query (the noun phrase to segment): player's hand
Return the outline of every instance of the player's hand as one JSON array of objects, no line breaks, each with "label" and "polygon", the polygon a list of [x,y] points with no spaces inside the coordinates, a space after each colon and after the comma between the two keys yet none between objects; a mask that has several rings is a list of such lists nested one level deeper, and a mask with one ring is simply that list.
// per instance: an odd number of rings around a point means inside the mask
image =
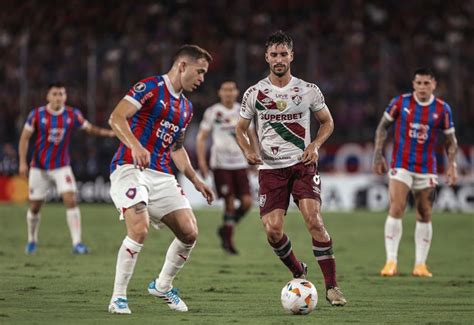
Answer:
[{"label": "player's hand", "polygon": [[199,169],[201,174],[204,179],[207,179],[209,175],[209,169],[206,163],[202,163],[200,164],[199,165]]},{"label": "player's hand", "polygon": [[381,153],[375,153],[372,168],[374,173],[378,175],[381,175],[387,173],[388,169],[387,163],[385,159]]},{"label": "player's hand", "polygon": [[132,156],[135,168],[139,168],[142,172],[145,168],[149,167],[151,158],[150,152],[140,145],[131,148]]},{"label": "player's hand", "polygon": [[452,186],[456,185],[458,176],[457,173],[457,167],[456,163],[450,163],[448,167],[446,173],[447,182],[448,186]]},{"label": "player's hand", "polygon": [[19,174],[21,177],[25,177],[25,179],[28,175],[28,164],[24,163],[20,163],[19,168]]},{"label": "player's hand", "polygon": [[246,153],[245,156],[249,165],[262,165],[263,163],[262,159],[259,156],[259,155],[254,152],[249,152],[251,153]]},{"label": "player's hand", "polygon": [[300,158],[300,161],[305,165],[309,165],[317,163],[319,156],[318,149],[315,143],[310,143],[306,149],[304,151]]},{"label": "player's hand", "polygon": [[207,201],[207,202],[210,206],[211,204],[214,200],[214,194],[211,188],[203,182],[201,180],[197,179],[194,183],[194,185],[197,191],[199,191]]}]

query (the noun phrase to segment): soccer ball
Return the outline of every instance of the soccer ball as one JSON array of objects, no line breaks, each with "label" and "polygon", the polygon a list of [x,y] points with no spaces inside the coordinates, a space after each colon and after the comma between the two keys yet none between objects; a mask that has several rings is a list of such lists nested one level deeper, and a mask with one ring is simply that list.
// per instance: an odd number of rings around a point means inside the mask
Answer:
[{"label": "soccer ball", "polygon": [[281,302],[284,309],[288,312],[294,314],[303,315],[308,314],[313,311],[316,307],[318,299],[318,296],[316,288],[311,282],[304,279],[293,279],[286,284],[283,288],[281,292]]}]

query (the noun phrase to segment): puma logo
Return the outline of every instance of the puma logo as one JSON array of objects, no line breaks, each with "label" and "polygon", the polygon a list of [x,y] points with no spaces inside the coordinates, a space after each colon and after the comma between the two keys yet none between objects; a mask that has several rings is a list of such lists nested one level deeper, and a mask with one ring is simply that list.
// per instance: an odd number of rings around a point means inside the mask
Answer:
[{"label": "puma logo", "polygon": [[133,259],[135,257],[133,256],[139,252],[132,251],[131,249],[127,248],[126,249],[126,250],[130,255]]}]

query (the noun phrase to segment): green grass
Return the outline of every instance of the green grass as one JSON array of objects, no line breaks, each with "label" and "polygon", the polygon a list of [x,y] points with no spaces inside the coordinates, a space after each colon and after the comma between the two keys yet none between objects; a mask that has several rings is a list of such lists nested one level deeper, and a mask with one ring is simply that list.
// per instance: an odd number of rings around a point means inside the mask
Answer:
[{"label": "green grass", "polygon": [[416,324],[451,323],[474,323],[474,262],[474,216],[463,214],[435,214],[434,219],[434,236],[429,264],[434,275],[432,279],[413,278],[410,274],[414,258],[414,216],[409,212],[404,221],[404,234],[400,248],[399,265],[400,276],[393,278],[380,278],[378,272],[384,261],[383,233],[384,213],[357,212],[345,214],[325,213],[325,221],[334,241],[339,283],[349,301],[345,308],[332,308],[325,300],[320,269],[312,255],[310,239],[302,220],[295,211],[288,214],[285,227],[298,257],[309,264],[309,279],[319,288],[320,300],[316,311],[307,316],[286,315],[281,308],[279,299],[281,287],[292,277],[268,246],[257,212],[251,213],[237,229],[236,242],[241,254],[237,257],[226,255],[219,249],[216,229],[221,219],[219,210],[196,210],[200,231],[199,240],[189,262],[175,281],[190,309],[188,313],[175,313],[146,293],[146,286],[160,270],[166,250],[172,238],[170,230],[151,231],[139,258],[135,273],[130,283],[128,295],[133,314],[128,316],[109,315],[106,311],[112,289],[117,250],[125,234],[124,224],[118,221],[116,210],[110,205],[82,205],[84,241],[92,248],[92,254],[85,256],[73,256],[63,206],[48,204],[43,208],[38,254],[26,257],[23,250],[26,241],[25,206],[0,205],[0,324],[20,323],[95,324],[123,323],[136,324],[158,323],[163,324],[222,324],[226,323],[261,324],[411,323]]}]

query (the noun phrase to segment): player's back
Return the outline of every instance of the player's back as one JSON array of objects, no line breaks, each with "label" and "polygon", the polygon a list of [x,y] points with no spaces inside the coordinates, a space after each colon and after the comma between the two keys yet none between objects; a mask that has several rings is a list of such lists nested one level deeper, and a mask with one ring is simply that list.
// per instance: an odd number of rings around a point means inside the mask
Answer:
[{"label": "player's back", "polygon": [[[168,173],[172,173],[170,166],[170,149],[172,145],[191,120],[192,116],[192,104],[183,94],[174,92],[168,77],[164,75],[145,78],[133,86],[124,98],[136,107],[137,111],[128,121],[130,127],[132,132],[145,149],[151,153],[151,162],[149,168],[158,171]],[[131,154],[131,150],[121,143],[112,160],[110,171],[112,172],[120,165],[129,164],[133,164],[133,159]]]},{"label": "player's back", "polygon": [[36,132],[35,151],[34,149],[33,158],[31,162],[31,167],[34,167],[47,170],[55,169],[70,165],[69,145],[73,129],[77,127],[85,127],[88,123],[77,108],[66,106],[57,111],[51,110],[46,105],[32,110],[29,115],[26,122],[25,127],[31,131]]},{"label": "player's back", "polygon": [[393,99],[385,111],[385,117],[394,122],[394,142],[391,166],[393,168],[403,168],[416,173],[427,173],[436,174],[436,165],[435,148],[438,131],[441,130],[445,133],[454,132],[454,126],[450,107],[446,102],[433,96],[426,103],[419,102],[413,93],[401,95]]}]

